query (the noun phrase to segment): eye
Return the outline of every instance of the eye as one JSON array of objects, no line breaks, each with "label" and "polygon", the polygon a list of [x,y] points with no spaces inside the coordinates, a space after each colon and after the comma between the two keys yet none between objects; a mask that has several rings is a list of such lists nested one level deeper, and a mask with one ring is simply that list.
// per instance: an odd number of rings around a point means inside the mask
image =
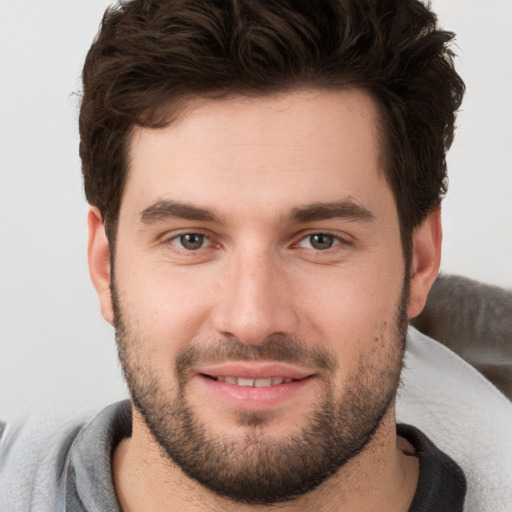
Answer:
[{"label": "eye", "polygon": [[209,239],[205,235],[198,233],[185,233],[172,238],[170,242],[179,247],[188,251],[195,251],[210,245],[211,243]]},{"label": "eye", "polygon": [[321,233],[315,233],[310,235],[309,235],[301,240],[298,245],[304,248],[312,248],[320,251],[327,250],[340,243],[340,241],[338,237],[329,234]]}]

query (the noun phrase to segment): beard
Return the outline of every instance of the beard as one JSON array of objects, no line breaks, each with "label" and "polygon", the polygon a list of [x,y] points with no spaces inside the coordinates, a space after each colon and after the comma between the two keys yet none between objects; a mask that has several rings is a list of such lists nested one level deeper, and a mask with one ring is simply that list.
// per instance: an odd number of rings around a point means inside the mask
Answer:
[{"label": "beard", "polygon": [[[325,350],[286,336],[271,336],[260,345],[247,345],[234,338],[227,338],[208,343],[193,341],[177,355],[174,367],[177,386],[171,390],[159,380],[149,359],[141,350],[141,337],[134,334],[123,313],[123,306],[113,281],[112,295],[118,352],[132,401],[164,456],[170,463],[176,465],[189,477],[216,494],[240,503],[253,504],[270,504],[292,500],[311,491],[327,480],[369,445],[396,395],[401,371],[408,322],[406,310],[410,282],[405,278],[402,293],[390,326],[384,323],[380,334],[373,339],[373,347],[360,356],[357,368],[346,378],[343,390],[337,390],[336,383],[339,378],[338,364],[332,355]],[[215,432],[215,425],[201,420],[188,399],[189,376],[194,367],[201,364],[228,361],[273,361],[302,364],[319,370],[321,391],[301,430],[287,436],[272,436],[273,411],[238,411],[235,418],[244,433],[234,438],[225,433]]]}]

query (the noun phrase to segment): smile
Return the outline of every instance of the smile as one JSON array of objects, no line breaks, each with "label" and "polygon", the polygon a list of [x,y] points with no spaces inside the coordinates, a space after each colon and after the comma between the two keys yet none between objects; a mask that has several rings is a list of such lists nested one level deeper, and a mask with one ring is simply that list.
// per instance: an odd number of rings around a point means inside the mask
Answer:
[{"label": "smile", "polygon": [[258,378],[254,379],[250,378],[227,376],[219,376],[214,378],[216,381],[244,387],[266,387],[279,385],[285,383],[290,383],[295,379],[282,377],[262,378]]},{"label": "smile", "polygon": [[236,363],[237,364],[220,365],[217,369],[210,368],[206,371],[201,371],[196,374],[197,382],[208,397],[208,401],[220,402],[237,410],[268,410],[294,403],[304,396],[305,390],[316,384],[315,374],[287,367],[281,364],[263,365],[244,364]]}]

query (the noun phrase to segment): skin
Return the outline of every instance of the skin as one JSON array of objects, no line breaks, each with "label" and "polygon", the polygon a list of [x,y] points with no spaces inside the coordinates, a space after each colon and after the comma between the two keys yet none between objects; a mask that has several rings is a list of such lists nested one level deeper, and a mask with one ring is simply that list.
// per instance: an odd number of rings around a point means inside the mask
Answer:
[{"label": "skin", "polygon": [[[246,345],[261,345],[268,336],[283,334],[320,346],[333,356],[339,369],[334,391],[341,398],[361,359],[388,365],[399,342],[390,333],[401,293],[405,271],[396,206],[381,166],[376,107],[370,96],[359,90],[331,91],[303,90],[260,98],[235,97],[219,100],[190,100],[179,120],[160,130],[134,128],[131,144],[129,173],[121,204],[115,254],[116,287],[132,332],[139,335],[138,355],[150,362],[152,373],[170,394],[176,383],[173,364],[178,354],[193,341],[205,345],[219,337],[233,336]],[[279,510],[407,511],[415,491],[418,472],[417,458],[403,455],[402,450],[413,451],[406,441],[396,437],[393,402],[368,446],[320,487],[296,500],[274,506]],[[236,504],[214,494],[189,478],[165,457],[135,408],[132,438],[123,440],[115,451],[113,463],[114,486],[123,510],[209,511],[224,510],[271,510],[275,507]],[[434,210],[415,231],[407,314],[410,319],[420,313],[439,268],[441,233],[439,210]],[[89,214],[89,265],[104,317],[113,324],[110,255],[99,211],[93,206]],[[187,395],[200,421],[217,433],[239,440],[250,426],[240,424],[238,409],[205,393],[194,377],[187,381]],[[281,403],[262,427],[276,439],[301,431],[315,405],[321,388],[316,378],[299,393]],[[340,217],[308,221],[289,217],[297,208],[332,202],[356,205],[370,213],[370,217]],[[217,219],[193,220],[167,215],[143,220],[143,213],[161,201],[178,201],[213,212]],[[207,237],[207,244],[195,252],[182,248],[178,234],[201,233]],[[310,234],[327,233],[334,237],[334,247],[324,251],[311,246]]]}]

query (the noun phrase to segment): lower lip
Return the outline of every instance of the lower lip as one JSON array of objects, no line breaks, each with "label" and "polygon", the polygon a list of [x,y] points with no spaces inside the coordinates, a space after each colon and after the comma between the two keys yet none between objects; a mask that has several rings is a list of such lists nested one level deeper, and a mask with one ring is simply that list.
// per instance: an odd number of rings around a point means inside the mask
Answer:
[{"label": "lower lip", "polygon": [[273,408],[282,405],[291,400],[303,391],[307,386],[311,385],[313,381],[313,377],[308,377],[300,380],[296,380],[286,383],[264,387],[247,387],[218,381],[200,374],[198,378],[201,383],[209,393],[227,404],[243,410],[264,410]]}]

